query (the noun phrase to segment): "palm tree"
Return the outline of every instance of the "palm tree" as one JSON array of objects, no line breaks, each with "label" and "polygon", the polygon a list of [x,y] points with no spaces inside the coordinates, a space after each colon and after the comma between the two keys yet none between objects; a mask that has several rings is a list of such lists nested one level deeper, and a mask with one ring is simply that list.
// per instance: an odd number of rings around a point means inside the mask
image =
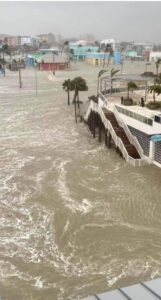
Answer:
[{"label": "palm tree", "polygon": [[110,44],[109,51],[109,55],[107,64],[107,68],[110,62],[111,57],[113,57],[114,52],[112,46]]},{"label": "palm tree", "polygon": [[79,91],[87,91],[88,89],[88,87],[85,79],[81,77],[75,77],[70,83],[70,89],[71,91],[75,91],[74,94],[73,103],[77,102],[78,104],[78,108],[79,106],[79,102],[80,104],[79,97]]},{"label": "palm tree", "polygon": [[114,75],[115,75],[121,70],[112,68],[110,73],[111,75],[111,93],[112,95],[113,85],[113,79]]},{"label": "palm tree", "polygon": [[72,80],[68,79],[64,81],[62,85],[62,86],[65,91],[66,92],[67,92],[68,99],[67,97],[68,101],[68,105],[70,105],[70,89],[71,91],[70,87],[71,89],[70,83],[71,85],[71,81]]},{"label": "palm tree", "polygon": [[5,65],[6,63],[4,57],[6,53],[7,55],[11,56],[10,49],[9,51],[9,46],[7,44],[3,44],[1,48],[0,49],[0,59],[1,57],[1,52],[2,54],[2,59],[1,64],[3,65],[3,69],[4,75],[5,77]]},{"label": "palm tree", "polygon": [[97,53],[98,52],[99,54],[100,50],[100,45],[98,41],[94,41],[96,42],[94,43],[96,47],[98,47]]},{"label": "palm tree", "polygon": [[98,99],[99,91],[99,80],[102,75],[106,72],[108,72],[108,70],[103,69],[99,71],[97,81],[97,97]]},{"label": "palm tree", "polygon": [[135,82],[131,81],[127,83],[127,99],[129,99],[129,95],[131,89],[132,92],[135,88],[136,90],[138,86],[137,86]]},{"label": "palm tree", "polygon": [[106,53],[109,53],[108,59],[107,66],[109,65],[110,59],[113,55],[114,52],[111,44],[102,44],[102,48],[104,52],[103,65],[104,68],[105,64],[105,60],[106,62],[105,56],[106,58]]},{"label": "palm tree", "polygon": [[64,43],[64,52],[66,53],[68,60],[68,65],[70,65],[70,52],[69,43],[70,42],[66,41]]},{"label": "palm tree", "polygon": [[155,63],[156,69],[156,78],[154,80],[154,85],[153,85],[148,88],[148,92],[153,93],[153,99],[155,104],[156,98],[155,94],[158,93],[159,96],[160,92],[159,94],[158,91],[159,86],[155,84],[158,83],[160,84],[160,78],[158,73],[159,69],[159,65],[161,64],[161,58],[158,58]]},{"label": "palm tree", "polygon": [[3,55],[2,59],[3,58],[4,60],[4,56],[5,54],[10,55],[9,46],[6,44],[4,44],[0,50]]},{"label": "palm tree", "polygon": [[161,73],[159,73],[158,78],[158,82],[160,86],[161,84]]},{"label": "palm tree", "polygon": [[156,75],[158,78],[159,65],[160,67],[161,62],[161,58],[158,58],[156,62],[155,61],[156,69]]},{"label": "palm tree", "polygon": [[70,49],[69,53],[70,51],[70,58],[73,59],[74,53],[74,49]]},{"label": "palm tree", "polygon": [[156,94],[159,95],[161,94],[161,86],[159,85],[153,84],[155,85],[149,86],[148,91],[148,92],[153,93],[153,98],[155,104],[156,102],[156,95],[155,97]]},{"label": "palm tree", "polygon": [[79,91],[87,91],[88,89],[88,85],[87,87],[86,80],[84,78],[80,77],[76,77],[71,81],[70,86],[70,90],[74,91],[74,96],[73,100],[75,111],[75,121],[77,124],[77,117],[79,114],[80,116],[80,110],[78,114],[77,116],[77,114],[76,102],[78,105],[78,111],[80,108]]}]

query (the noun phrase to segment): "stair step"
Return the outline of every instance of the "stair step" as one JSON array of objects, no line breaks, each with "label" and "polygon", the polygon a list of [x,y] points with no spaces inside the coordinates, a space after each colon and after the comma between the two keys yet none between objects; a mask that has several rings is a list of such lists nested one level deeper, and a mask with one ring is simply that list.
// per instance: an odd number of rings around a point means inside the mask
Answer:
[{"label": "stair step", "polygon": [[135,159],[139,159],[140,157],[140,156],[137,150],[133,144],[131,144],[124,130],[119,124],[113,112],[109,111],[106,109],[102,109],[107,120],[109,120],[116,134],[122,141],[129,155],[130,156]]}]

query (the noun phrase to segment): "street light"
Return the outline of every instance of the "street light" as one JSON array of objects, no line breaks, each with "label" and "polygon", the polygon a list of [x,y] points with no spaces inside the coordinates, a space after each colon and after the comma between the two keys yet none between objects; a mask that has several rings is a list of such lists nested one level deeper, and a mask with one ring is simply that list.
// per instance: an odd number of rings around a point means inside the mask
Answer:
[{"label": "street light", "polygon": [[101,70],[100,70],[98,74],[97,87],[97,99],[99,95],[99,80],[102,75],[106,72],[108,72],[108,70],[103,69]]}]

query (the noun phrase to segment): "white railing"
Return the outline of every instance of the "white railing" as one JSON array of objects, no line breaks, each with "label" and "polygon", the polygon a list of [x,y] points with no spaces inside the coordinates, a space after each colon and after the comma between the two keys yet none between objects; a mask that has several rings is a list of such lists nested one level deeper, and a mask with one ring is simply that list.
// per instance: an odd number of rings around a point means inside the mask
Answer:
[{"label": "white railing", "polygon": [[99,96],[103,101],[107,102],[107,98],[100,92],[99,91]]},{"label": "white railing", "polygon": [[[93,102],[94,101],[90,101],[90,104],[85,115],[84,119],[87,121],[90,114],[91,110],[96,112],[99,113],[101,120],[105,127],[110,133],[115,144],[120,150],[123,156],[128,163],[134,166],[139,166],[147,164],[148,162],[147,157],[146,159],[144,155],[140,155],[141,157],[141,159],[135,159],[130,156],[129,155],[125,147],[125,146],[120,137],[117,136],[115,131],[110,121],[106,119],[102,109],[100,108],[98,104]],[[132,140],[134,145],[135,145],[135,140],[131,134],[129,129],[125,130],[123,126],[123,128],[125,131],[131,143],[131,139]],[[140,146],[141,149],[138,150],[139,154],[144,151],[142,149]],[[119,125],[121,122],[121,120],[118,121],[120,122]],[[138,141],[137,140],[136,145],[137,145]],[[140,148],[137,146],[135,146],[137,149],[137,147]],[[128,131],[129,130],[129,133]]]},{"label": "white railing", "polygon": [[113,112],[119,124],[124,130],[131,144],[133,144],[136,148],[141,158],[145,158],[145,156],[143,150],[138,141],[136,137],[132,135],[126,123],[123,122],[116,108],[115,106]]}]

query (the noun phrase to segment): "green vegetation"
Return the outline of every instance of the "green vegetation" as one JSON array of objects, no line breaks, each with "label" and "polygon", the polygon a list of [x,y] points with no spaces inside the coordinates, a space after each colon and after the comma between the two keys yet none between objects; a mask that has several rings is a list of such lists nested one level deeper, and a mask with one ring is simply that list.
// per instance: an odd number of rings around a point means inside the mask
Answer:
[{"label": "green vegetation", "polygon": [[161,62],[161,58],[158,58],[156,62],[155,61],[156,69],[156,75],[158,78],[159,65],[160,67]]},{"label": "green vegetation", "polygon": [[148,87],[148,92],[152,94],[153,92],[153,100],[154,100],[153,102],[155,105],[156,101],[156,94],[159,95],[161,94],[161,85],[159,84],[155,85],[157,84],[155,82],[154,85]]},{"label": "green vegetation", "polygon": [[129,99],[129,95],[130,91],[134,91],[133,90],[138,88],[137,84],[135,82],[131,81],[127,83],[127,99]]},{"label": "green vegetation", "polygon": [[78,107],[79,105],[79,92],[82,91],[87,91],[88,89],[88,87],[85,79],[81,77],[75,77],[72,81],[71,79],[70,86],[70,90],[75,92],[74,93],[73,103],[78,102]]},{"label": "green vegetation", "polygon": [[68,105],[70,105],[70,85],[71,81],[72,80],[68,79],[64,81],[62,85],[62,86],[65,91],[66,92],[67,92]]},{"label": "green vegetation", "polygon": [[74,94],[73,103],[77,102],[78,104],[78,108],[79,106],[79,102],[80,104],[79,97],[79,92],[82,91],[87,91],[88,89],[88,87],[85,79],[81,77],[75,77],[73,80],[69,79],[65,80],[62,85],[62,86],[66,93],[67,91],[68,99],[68,105],[70,105],[70,91],[74,91]]},{"label": "green vegetation", "polygon": [[112,68],[110,73],[111,77],[111,93],[112,95],[113,85],[113,77],[121,70]]},{"label": "green vegetation", "polygon": [[149,103],[148,102],[146,106],[150,109],[153,110],[160,109],[161,107],[161,101],[158,101],[154,103],[155,102],[151,101]]}]

